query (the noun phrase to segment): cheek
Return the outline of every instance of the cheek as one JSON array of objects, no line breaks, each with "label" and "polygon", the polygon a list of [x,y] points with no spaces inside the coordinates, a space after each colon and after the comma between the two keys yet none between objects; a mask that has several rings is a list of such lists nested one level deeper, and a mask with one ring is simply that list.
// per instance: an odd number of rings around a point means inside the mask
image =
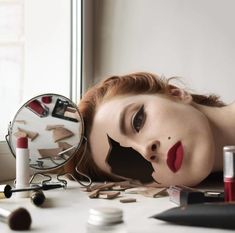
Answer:
[{"label": "cheek", "polygon": [[162,149],[165,153],[171,145],[172,141],[178,140],[182,140],[185,147],[185,152],[186,152],[182,168],[178,173],[173,173],[167,166],[165,162],[153,165],[155,171],[153,175],[156,181],[162,183],[166,186],[172,184],[177,185],[185,185],[192,186],[197,184],[207,177],[211,171],[214,158],[213,154],[214,144],[213,136],[211,130],[210,125],[206,117],[200,112],[192,106],[181,106],[164,112],[163,109],[159,109],[159,114],[155,111],[150,111],[148,125],[149,131],[161,140]]},{"label": "cheek", "polygon": [[158,183],[166,187],[170,186],[171,185],[181,185],[183,184],[179,178],[177,180],[177,177],[168,170],[167,169],[159,168],[157,171],[155,170],[152,175],[153,179]]},{"label": "cheek", "polygon": [[156,181],[162,185],[166,187],[168,187],[171,185],[183,185],[191,187],[196,185],[200,183],[201,181],[202,180],[197,177],[191,175],[193,174],[188,173],[186,174],[182,172],[182,173],[175,174],[166,170],[162,169],[160,171],[154,172],[152,176],[154,179]]},{"label": "cheek", "polygon": [[[178,123],[186,120],[185,119],[190,113],[191,112],[185,113],[186,108],[185,110],[183,106],[173,105],[174,106],[165,105],[167,106],[162,106],[155,108],[149,108],[146,124],[147,122],[148,126],[154,127],[158,129],[174,129],[171,127],[179,127],[181,124]],[[187,121],[189,121],[191,118],[192,117],[188,117]]]}]

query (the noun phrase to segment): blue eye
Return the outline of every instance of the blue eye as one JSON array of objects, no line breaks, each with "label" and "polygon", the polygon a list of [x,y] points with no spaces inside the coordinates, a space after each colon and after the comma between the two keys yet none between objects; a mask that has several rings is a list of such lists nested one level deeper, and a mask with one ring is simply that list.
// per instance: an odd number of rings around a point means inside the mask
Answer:
[{"label": "blue eye", "polygon": [[134,116],[132,122],[132,126],[134,130],[138,133],[139,133],[139,132],[143,126],[144,125],[145,117],[144,105],[143,105]]}]

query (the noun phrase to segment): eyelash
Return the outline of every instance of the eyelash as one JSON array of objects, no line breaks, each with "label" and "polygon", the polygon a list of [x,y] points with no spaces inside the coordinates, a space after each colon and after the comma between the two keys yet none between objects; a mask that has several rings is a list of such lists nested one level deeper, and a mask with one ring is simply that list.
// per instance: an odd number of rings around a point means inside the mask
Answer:
[{"label": "eyelash", "polygon": [[144,105],[141,106],[141,107],[133,117],[132,122],[132,128],[133,128],[135,132],[139,133],[139,132],[143,126],[145,121],[146,116],[145,113],[144,109]]}]

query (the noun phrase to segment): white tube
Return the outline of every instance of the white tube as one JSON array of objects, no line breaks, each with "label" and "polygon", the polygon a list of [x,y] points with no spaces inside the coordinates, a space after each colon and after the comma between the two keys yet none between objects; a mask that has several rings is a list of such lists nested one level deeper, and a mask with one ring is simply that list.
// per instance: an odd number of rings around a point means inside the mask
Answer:
[{"label": "white tube", "polygon": [[[29,156],[28,141],[27,137],[22,137],[17,139],[16,154],[16,189],[20,189],[24,188],[29,187]],[[29,197],[29,192],[27,191],[23,192],[19,192],[15,193],[17,197]]]}]

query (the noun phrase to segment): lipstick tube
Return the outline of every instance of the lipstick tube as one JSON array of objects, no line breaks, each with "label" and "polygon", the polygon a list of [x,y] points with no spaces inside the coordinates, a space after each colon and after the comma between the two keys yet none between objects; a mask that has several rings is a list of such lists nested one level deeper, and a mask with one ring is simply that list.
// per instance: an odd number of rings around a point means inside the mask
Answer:
[{"label": "lipstick tube", "polygon": [[223,149],[223,162],[224,170],[223,168],[224,176],[224,198],[225,202],[228,202],[235,201],[235,146],[225,146]]},{"label": "lipstick tube", "polygon": [[[21,137],[17,139],[16,154],[16,189],[21,189],[25,188],[29,186],[29,157],[28,142],[28,138],[26,137]],[[23,192],[18,192],[16,193],[17,197],[27,197],[29,196],[29,192],[27,191]]]}]

